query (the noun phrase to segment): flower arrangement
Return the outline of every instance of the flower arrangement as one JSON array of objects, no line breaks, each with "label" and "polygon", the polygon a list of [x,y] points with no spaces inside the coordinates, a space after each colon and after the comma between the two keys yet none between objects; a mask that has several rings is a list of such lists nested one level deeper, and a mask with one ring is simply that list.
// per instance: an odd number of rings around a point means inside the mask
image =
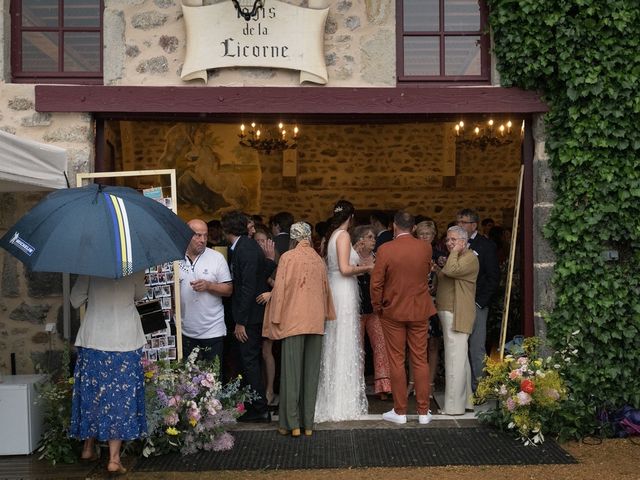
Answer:
[{"label": "flower arrangement", "polygon": [[218,379],[218,363],[195,362],[199,351],[197,347],[184,362],[172,364],[161,361],[156,363],[144,362],[145,378],[145,390],[148,432],[143,449],[143,456],[158,455],[171,452],[179,452],[184,455],[193,454],[200,450],[222,451],[232,449],[235,438],[224,429],[227,425],[234,422],[244,411],[244,402],[254,400],[255,394],[245,387],[241,387],[241,376],[224,386]]},{"label": "flower arrangement", "polygon": [[562,403],[567,397],[567,391],[560,371],[562,364],[554,361],[553,356],[544,359],[539,356],[540,338],[530,337],[523,341],[523,354],[518,356],[508,355],[501,361],[495,361],[488,358],[485,369],[487,375],[480,380],[476,393],[476,402],[481,403],[489,399],[497,399],[496,408],[479,414],[480,420],[516,431],[521,440],[528,446],[544,443],[544,433],[549,433],[552,429],[554,413],[560,409]]}]

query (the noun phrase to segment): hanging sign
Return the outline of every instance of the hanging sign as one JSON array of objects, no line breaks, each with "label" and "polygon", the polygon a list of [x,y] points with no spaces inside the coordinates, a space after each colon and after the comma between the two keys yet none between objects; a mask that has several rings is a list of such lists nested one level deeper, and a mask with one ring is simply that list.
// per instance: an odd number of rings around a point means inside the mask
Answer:
[{"label": "hanging sign", "polygon": [[317,9],[300,7],[273,0],[268,0],[264,9],[260,9],[256,17],[246,21],[240,16],[231,2],[224,2],[203,6],[190,6],[183,2],[182,9],[186,26],[186,56],[181,75],[182,80],[201,79],[207,83],[207,69],[230,67],[266,67],[299,70],[301,74],[300,82],[309,81],[325,85],[328,79],[324,56],[324,30],[329,8]]}]

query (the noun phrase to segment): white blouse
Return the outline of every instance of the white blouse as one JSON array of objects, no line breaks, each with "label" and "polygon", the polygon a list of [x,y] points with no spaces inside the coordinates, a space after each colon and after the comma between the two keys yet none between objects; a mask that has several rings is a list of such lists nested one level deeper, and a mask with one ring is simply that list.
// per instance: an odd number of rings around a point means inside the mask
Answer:
[{"label": "white blouse", "polygon": [[112,279],[89,276],[80,276],[71,290],[70,299],[72,305],[76,308],[87,302],[86,314],[77,335],[75,345],[81,347],[105,351],[131,351],[141,348],[146,342],[139,315],[134,302],[144,296],[146,292],[144,280],[144,271],[119,279]]}]

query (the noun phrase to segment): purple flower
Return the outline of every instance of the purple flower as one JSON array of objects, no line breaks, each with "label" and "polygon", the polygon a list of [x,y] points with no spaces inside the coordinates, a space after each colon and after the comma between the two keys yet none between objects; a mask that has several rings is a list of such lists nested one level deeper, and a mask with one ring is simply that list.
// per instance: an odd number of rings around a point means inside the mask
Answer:
[{"label": "purple flower", "polygon": [[506,406],[508,410],[508,411],[512,412],[516,407],[516,404],[514,400],[511,397],[506,400]]},{"label": "purple flower", "polygon": [[227,432],[225,432],[216,438],[213,443],[213,451],[224,451],[232,449],[234,445],[235,440],[233,436]]}]

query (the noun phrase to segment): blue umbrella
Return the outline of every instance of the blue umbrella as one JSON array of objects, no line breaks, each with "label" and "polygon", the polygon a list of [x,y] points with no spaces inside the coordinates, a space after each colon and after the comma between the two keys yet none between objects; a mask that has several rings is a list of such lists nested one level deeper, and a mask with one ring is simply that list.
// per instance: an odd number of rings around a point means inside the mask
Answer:
[{"label": "blue umbrella", "polygon": [[71,273],[113,278],[120,278],[156,265],[183,258],[187,247],[193,236],[193,231],[176,215],[168,208],[128,187],[115,187],[92,184],[88,186],[55,191],[46,197],[16,223],[0,240],[0,245],[34,271]]}]

